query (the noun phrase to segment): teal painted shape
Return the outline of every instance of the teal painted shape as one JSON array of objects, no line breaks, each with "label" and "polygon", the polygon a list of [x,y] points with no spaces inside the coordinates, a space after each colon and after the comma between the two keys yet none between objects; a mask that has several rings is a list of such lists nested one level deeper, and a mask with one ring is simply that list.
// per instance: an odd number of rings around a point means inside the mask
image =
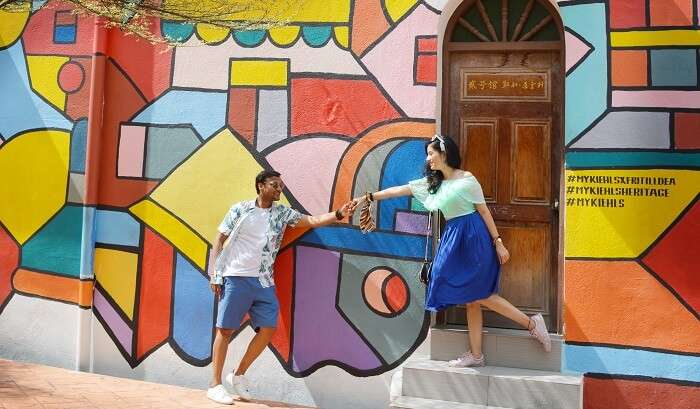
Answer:
[{"label": "teal painted shape", "polygon": [[414,198],[412,198],[411,201],[411,210],[415,211],[426,212],[428,211],[419,200],[417,200]]},{"label": "teal painted shape", "polygon": [[83,211],[82,206],[66,206],[22,247],[21,266],[31,270],[47,271],[76,278],[80,277],[81,263],[81,251]]},{"label": "teal painted shape", "polygon": [[329,40],[331,36],[332,32],[331,26],[303,26],[302,29],[302,36],[304,40],[309,46],[314,47],[320,47],[326,44]]},{"label": "teal painted shape", "polygon": [[566,155],[566,169],[589,168],[700,168],[700,153],[655,152],[641,152],[608,151],[604,152],[568,152]]},{"label": "teal painted shape", "polygon": [[82,119],[76,122],[71,133],[70,156],[70,168],[71,172],[77,172],[82,173],[85,171],[86,149],[87,141],[88,119]]},{"label": "teal painted shape", "polygon": [[697,49],[650,49],[651,69],[651,80],[653,86],[696,86],[698,82],[697,63]]},{"label": "teal painted shape", "polygon": [[587,41],[595,47],[592,53],[574,70],[566,78],[566,89],[565,104],[566,110],[565,141],[567,145],[578,136],[606,111],[608,95],[608,73],[607,40],[605,4],[600,3],[596,4],[584,4],[561,7],[562,17],[565,25],[582,36]]},{"label": "teal painted shape", "polygon": [[569,372],[586,373],[596,373],[635,376],[643,376],[653,378],[661,378],[700,383],[700,357],[691,355],[660,352],[636,349],[632,346],[623,348],[616,348],[565,344],[563,350],[564,369]]},{"label": "teal painted shape", "polygon": [[145,166],[145,177],[159,179],[164,177],[186,158],[199,146],[201,142],[192,128],[188,127],[157,127],[153,126],[148,129],[147,147],[146,150],[147,154]]},{"label": "teal painted shape", "polygon": [[161,31],[164,37],[170,41],[177,42],[185,42],[191,37],[194,32],[194,24],[174,21],[163,20],[161,23]]},{"label": "teal painted shape", "polygon": [[237,30],[233,32],[233,36],[236,41],[240,45],[244,47],[254,47],[260,45],[264,40],[266,36],[266,30]]}]

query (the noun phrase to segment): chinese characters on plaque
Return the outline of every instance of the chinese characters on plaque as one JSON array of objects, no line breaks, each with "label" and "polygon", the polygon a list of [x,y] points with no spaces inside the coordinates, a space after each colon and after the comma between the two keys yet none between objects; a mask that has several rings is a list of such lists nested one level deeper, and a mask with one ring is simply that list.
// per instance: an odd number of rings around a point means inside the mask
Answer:
[{"label": "chinese characters on plaque", "polygon": [[469,72],[464,70],[461,72],[462,82],[462,100],[474,99],[515,100],[531,101],[536,100],[549,100],[549,92],[548,73],[544,72],[501,72],[497,73],[479,72]]}]

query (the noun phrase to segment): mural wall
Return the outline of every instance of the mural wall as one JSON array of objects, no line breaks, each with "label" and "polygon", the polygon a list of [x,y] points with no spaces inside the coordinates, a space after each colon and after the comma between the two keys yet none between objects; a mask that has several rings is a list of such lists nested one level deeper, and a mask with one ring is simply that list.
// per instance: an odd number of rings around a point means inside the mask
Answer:
[{"label": "mural wall", "polygon": [[[161,35],[179,44],[175,47],[156,46],[99,26],[94,18],[76,17],[64,2],[28,2],[24,13],[0,13],[0,305],[0,355],[165,382],[199,385],[207,376],[216,306],[205,275],[216,227],[231,203],[254,196],[253,176],[264,167],[281,171],[287,186],[282,201],[308,213],[327,212],[359,193],[403,183],[420,175],[424,155],[422,139],[435,133],[439,21],[442,7],[457,0],[306,0],[296,13],[278,16],[289,24],[268,30],[232,31],[205,24],[191,25],[173,21],[154,22]],[[584,407],[608,408],[614,400],[636,407],[673,403],[673,407],[700,407],[700,284],[695,250],[700,236],[700,113],[698,7],[692,0],[560,1],[566,39],[566,202],[564,296],[565,370],[585,373]],[[419,204],[405,198],[382,202],[377,212],[378,232],[363,237],[354,223],[288,232],[275,268],[281,308],[280,325],[264,366],[279,368],[262,395],[313,404],[324,398],[282,389],[291,377],[306,379],[295,387],[312,389],[317,375],[338,374],[386,389],[385,375],[406,360],[426,338],[429,321],[423,310],[423,288],[414,277],[422,251],[427,216]],[[389,396],[371,396],[353,407],[375,407]],[[232,348],[239,354],[249,329],[244,326]],[[337,384],[325,396],[343,395]]]},{"label": "mural wall", "polygon": [[566,148],[565,309],[565,370],[588,373],[584,379],[584,408],[632,407],[636,408],[659,407],[688,408],[700,406],[700,266],[695,255],[700,234],[700,89],[698,81],[698,8],[693,1],[649,1],[613,0],[606,2],[575,1],[559,3],[566,30],[567,43],[566,118]]}]

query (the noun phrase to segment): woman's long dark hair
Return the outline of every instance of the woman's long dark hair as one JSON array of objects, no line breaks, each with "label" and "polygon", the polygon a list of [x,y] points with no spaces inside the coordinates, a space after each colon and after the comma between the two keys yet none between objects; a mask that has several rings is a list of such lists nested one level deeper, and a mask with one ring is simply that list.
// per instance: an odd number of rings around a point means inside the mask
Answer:
[{"label": "woman's long dark hair", "polygon": [[[452,168],[459,169],[461,165],[461,160],[458,147],[454,141],[448,136],[441,136],[444,141],[444,151],[446,154],[446,164]],[[431,170],[429,163],[426,162],[424,175],[426,176],[429,187],[428,189],[430,193],[436,193],[445,177],[441,171]],[[433,139],[425,144],[426,151],[429,146],[438,152],[443,152],[440,142],[437,138]]]}]

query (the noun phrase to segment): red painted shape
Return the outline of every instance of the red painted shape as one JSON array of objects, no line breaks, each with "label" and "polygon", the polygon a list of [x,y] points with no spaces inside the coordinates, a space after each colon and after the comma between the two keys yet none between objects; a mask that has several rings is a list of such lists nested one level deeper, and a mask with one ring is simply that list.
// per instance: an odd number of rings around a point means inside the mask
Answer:
[{"label": "red painted shape", "polygon": [[609,6],[610,20],[610,25],[612,29],[646,27],[646,0],[610,0]]},{"label": "red painted shape", "polygon": [[6,230],[0,225],[0,313],[2,310],[1,308],[12,292],[11,276],[19,264],[19,247]]},{"label": "red painted shape", "polygon": [[392,312],[397,312],[402,310],[406,305],[408,301],[408,291],[404,282],[395,274],[388,279],[385,291],[387,302],[388,300],[388,306]]},{"label": "red painted shape", "polygon": [[120,127],[120,123],[128,120],[145,105],[146,101],[140,96],[133,85],[123,73],[109,58],[104,63],[104,101],[108,101],[103,110],[103,122],[100,137],[95,136],[97,123],[91,124],[88,143],[89,157],[87,163],[87,174],[99,175],[99,180],[91,182],[86,181],[86,204],[98,204],[125,207],[134,203],[148,194],[158,183],[154,181],[123,179],[117,179],[117,169],[118,135]]},{"label": "red painted shape", "polygon": [[432,85],[436,84],[437,72],[437,54],[428,54],[422,55],[418,54],[416,58],[416,69],[415,76],[416,74],[415,82],[422,84],[428,84]]},{"label": "red painted shape", "polygon": [[697,312],[700,312],[700,258],[696,257],[697,249],[697,244],[700,240],[700,201],[696,201],[692,206],[671,229],[662,238],[642,260],[649,267],[663,280],[674,289],[677,294],[692,308]]},{"label": "red painted shape", "polygon": [[700,114],[696,113],[688,113],[678,112],[674,114],[675,133],[674,137],[675,149],[700,149],[700,135],[697,130],[700,130]]},{"label": "red painted shape", "polygon": [[[116,61],[119,67],[125,71],[128,76],[136,85],[149,102],[151,101],[170,87],[171,83],[171,70],[173,49],[163,44],[152,44],[145,40],[132,35],[128,36],[124,35],[122,31],[116,28],[108,30],[107,39],[109,46],[109,56]],[[156,30],[155,35],[160,35],[160,21],[152,20],[152,27]]]},{"label": "red painted shape", "polygon": [[169,336],[171,309],[171,296],[173,276],[173,264],[174,250],[168,243],[147,227],[144,231],[144,237],[141,267],[137,330],[136,358],[140,359]]},{"label": "red painted shape", "polygon": [[584,376],[583,383],[583,409],[660,409],[664,408],[683,409],[693,409],[700,408],[700,386],[690,386],[661,382],[651,382],[639,380],[615,379],[602,379]]},{"label": "red painted shape", "polygon": [[[66,113],[71,119],[75,120],[88,117],[89,104],[90,98],[90,77],[92,74],[92,62],[91,58],[85,57],[75,57],[71,59],[71,64],[79,64],[84,72],[82,84],[73,92],[67,95],[66,104]],[[60,73],[59,75],[59,82],[60,80]]]},{"label": "red painted shape", "polygon": [[292,298],[294,274],[294,257],[293,248],[289,248],[280,252],[277,257],[274,268],[274,273],[275,287],[280,307],[280,314],[277,329],[272,339],[271,344],[282,358],[285,363],[289,364],[289,356],[293,325],[292,318]]},{"label": "red painted shape", "polygon": [[420,38],[417,39],[417,48],[419,53],[428,53],[432,52],[433,53],[437,52],[437,36],[430,36],[432,37]]},{"label": "red painted shape", "polygon": [[256,110],[257,90],[254,88],[230,88],[228,94],[228,115],[227,122],[230,127],[248,141],[252,146],[254,141],[255,129],[257,114]]},{"label": "red painted shape", "polygon": [[306,78],[292,79],[291,88],[291,123],[292,135],[296,136],[314,133],[326,133],[337,134],[355,137],[371,126],[383,121],[399,118],[400,115],[371,80]]},{"label": "red painted shape", "polygon": [[61,66],[58,75],[58,82],[59,86],[64,92],[71,93],[77,91],[83,84],[85,80],[84,69],[78,62],[70,61]]},{"label": "red painted shape", "polygon": [[22,37],[26,54],[76,56],[87,56],[93,54],[93,40],[96,21],[95,17],[82,15],[77,18],[76,35],[76,40],[74,44],[54,44],[53,40],[54,36],[55,19],[58,14],[59,21],[64,21],[71,18],[70,14],[60,12],[75,9],[70,3],[52,1],[50,6],[41,8],[31,16]]}]

